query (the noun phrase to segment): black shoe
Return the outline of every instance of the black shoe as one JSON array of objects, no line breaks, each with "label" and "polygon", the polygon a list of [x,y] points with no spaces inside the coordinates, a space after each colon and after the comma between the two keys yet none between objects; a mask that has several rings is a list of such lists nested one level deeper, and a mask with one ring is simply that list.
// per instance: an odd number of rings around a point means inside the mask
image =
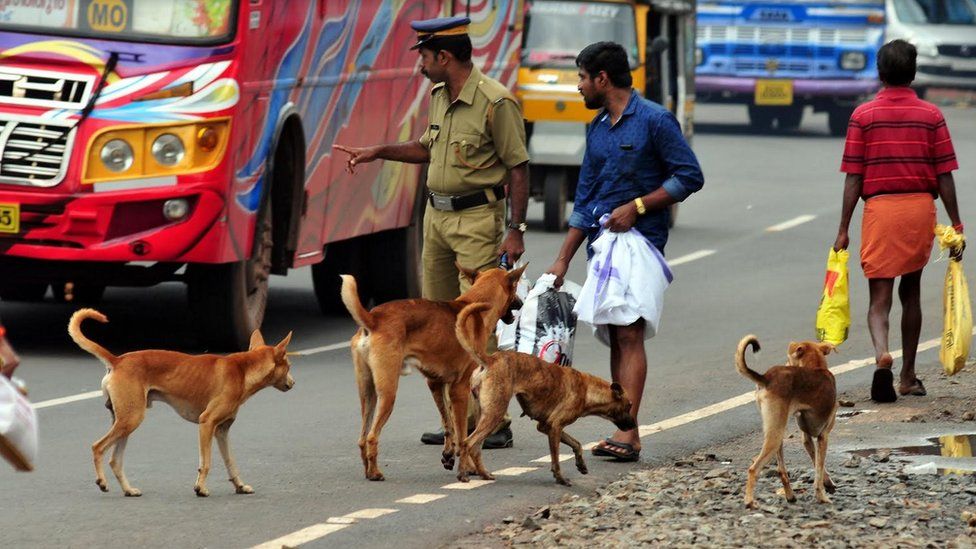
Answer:
[{"label": "black shoe", "polygon": [[492,449],[509,448],[513,446],[513,434],[509,426],[502,429],[488,436],[484,441],[482,445],[482,449]]},{"label": "black shoe", "polygon": [[421,439],[421,443],[428,445],[443,445],[445,438],[445,432],[443,428],[435,432],[426,432],[422,434]]},{"label": "black shoe", "polygon": [[897,401],[897,395],[893,386],[893,372],[888,368],[877,368],[874,373],[871,390],[871,396],[872,400],[878,403],[890,403]]}]

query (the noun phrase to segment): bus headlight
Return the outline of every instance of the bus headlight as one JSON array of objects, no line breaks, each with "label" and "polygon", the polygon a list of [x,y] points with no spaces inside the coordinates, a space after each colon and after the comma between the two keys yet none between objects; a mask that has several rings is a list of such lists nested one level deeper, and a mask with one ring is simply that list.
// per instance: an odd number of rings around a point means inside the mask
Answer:
[{"label": "bus headlight", "polygon": [[151,152],[156,161],[163,166],[170,167],[178,165],[183,159],[185,155],[185,148],[181,139],[176,135],[169,133],[164,133],[155,139],[151,148]]},{"label": "bus headlight", "polygon": [[100,158],[104,166],[113,173],[121,173],[127,171],[132,165],[134,161],[134,155],[132,147],[125,141],[121,139],[113,139],[104,144],[100,152]]},{"label": "bus headlight", "polygon": [[695,49],[695,66],[699,66],[703,63],[704,59],[704,54],[702,48],[699,47]]},{"label": "bus headlight", "polygon": [[866,65],[866,58],[863,52],[846,52],[842,54],[840,61],[841,68],[845,70],[852,70],[856,71],[864,69]]}]

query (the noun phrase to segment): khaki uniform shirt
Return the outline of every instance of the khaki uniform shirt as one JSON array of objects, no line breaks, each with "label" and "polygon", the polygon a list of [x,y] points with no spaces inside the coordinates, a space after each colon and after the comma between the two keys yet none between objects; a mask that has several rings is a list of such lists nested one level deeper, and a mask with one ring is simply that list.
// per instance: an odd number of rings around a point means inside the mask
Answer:
[{"label": "khaki uniform shirt", "polygon": [[458,195],[492,187],[501,183],[507,170],[529,161],[523,118],[520,108],[511,92],[499,82],[482,74],[475,66],[456,100],[452,103],[444,83],[436,84],[431,91],[428,127],[419,140],[430,152],[427,185],[432,192],[448,195]]}]

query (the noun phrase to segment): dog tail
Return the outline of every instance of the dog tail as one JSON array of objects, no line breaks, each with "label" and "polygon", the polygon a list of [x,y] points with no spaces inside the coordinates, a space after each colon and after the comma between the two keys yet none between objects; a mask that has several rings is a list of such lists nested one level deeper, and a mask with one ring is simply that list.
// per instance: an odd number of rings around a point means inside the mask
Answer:
[{"label": "dog tail", "polygon": [[358,292],[358,286],[355,278],[351,275],[344,274],[339,276],[342,278],[341,297],[343,303],[356,323],[362,328],[368,330],[374,330],[376,322],[373,316],[361,303]]},{"label": "dog tail", "polygon": [[[476,302],[466,306],[459,313],[456,320],[455,333],[460,344],[475,360],[483,368],[488,366],[488,357],[484,349],[487,341],[478,341],[477,334],[483,330],[481,313],[490,309],[492,304],[480,302]],[[468,319],[474,317],[470,322]]]},{"label": "dog tail", "polygon": [[70,336],[79,347],[95,356],[111,371],[118,359],[118,358],[102,346],[87,338],[81,331],[81,325],[84,320],[89,319],[94,319],[102,323],[107,323],[108,319],[105,315],[91,308],[83,308],[75,312],[70,319],[68,327],[68,332]]},{"label": "dog tail", "polygon": [[739,342],[735,358],[737,371],[744,377],[752,381],[758,385],[765,387],[768,383],[765,377],[747,366],[745,356],[745,351],[747,347],[751,345],[753,353],[760,351],[760,346],[756,336],[750,334],[745,337]]}]

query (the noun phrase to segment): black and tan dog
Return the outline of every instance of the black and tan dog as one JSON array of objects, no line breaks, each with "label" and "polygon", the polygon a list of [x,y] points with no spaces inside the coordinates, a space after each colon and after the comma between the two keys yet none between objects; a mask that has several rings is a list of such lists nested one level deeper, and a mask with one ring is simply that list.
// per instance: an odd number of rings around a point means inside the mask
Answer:
[{"label": "black and tan dog", "polygon": [[583,475],[588,473],[579,441],[562,430],[583,416],[599,416],[611,421],[621,430],[631,430],[637,426],[630,412],[631,404],[620,385],[574,369],[550,363],[531,355],[512,351],[500,351],[487,356],[484,350],[488,337],[495,324],[486,304],[476,303],[464,308],[457,316],[456,335],[459,342],[481,367],[474,375],[473,384],[477,388],[481,414],[475,431],[463,441],[459,460],[458,479],[466,483],[470,472],[489,480],[493,478],[484,466],[481,455],[481,444],[502,419],[513,396],[517,399],[525,415],[536,421],[538,430],[548,436],[551,458],[551,470],[558,484],[572,485],[561,473],[559,458],[559,443],[564,443],[573,449],[577,468]]},{"label": "black and tan dog", "polygon": [[492,326],[500,319],[512,322],[512,309],[521,306],[516,294],[516,285],[525,267],[510,271],[494,268],[479,273],[457,266],[473,285],[456,300],[443,302],[424,299],[412,299],[391,301],[367,311],[360,302],[354,277],[344,274],[341,295],[344,304],[360,328],[350,341],[362,411],[362,428],[359,444],[366,477],[370,480],[384,480],[377,462],[379,436],[393,409],[402,367],[406,364],[413,367],[424,375],[441,417],[446,437],[441,461],[446,469],[452,470],[459,449],[458,432],[463,439],[466,429],[466,415],[471,386],[471,376],[477,365],[473,359],[459,344],[454,334],[456,316],[465,307],[473,303],[483,303]]},{"label": "black and tan dog", "polygon": [[251,494],[254,490],[241,480],[229,444],[229,430],[244,402],[261,389],[272,386],[281,391],[289,391],[295,382],[290,373],[290,363],[287,357],[287,348],[292,336],[291,332],[276,346],[266,345],[259,331],[252,332],[249,351],[224,356],[211,354],[191,355],[163,350],[142,350],[116,356],[84,335],[81,330],[82,321],[92,319],[104,323],[109,320],[101,313],[92,309],[80,309],[71,316],[68,329],[71,338],[83,349],[98,358],[108,369],[102,381],[102,388],[107,398],[106,404],[115,419],[109,432],[92,446],[97,485],[104,491],[108,490],[103,468],[103,455],[109,448],[113,448],[110,465],[126,496],[140,496],[141,492],[130,485],[123,471],[123,457],[128,438],[144,419],[146,409],[155,401],[167,402],[183,418],[199,425],[200,464],[194,490],[199,497],[209,496],[206,480],[211,466],[212,441],[216,438],[231,481],[238,494]]},{"label": "black and tan dog", "polygon": [[737,372],[757,384],[757,401],[763,422],[764,440],[762,449],[749,468],[745,497],[746,507],[755,507],[754,490],[758,473],[776,453],[778,468],[787,501],[792,503],[796,500],[784,461],[782,446],[790,414],[794,414],[803,437],[803,444],[815,467],[815,487],[817,500],[823,503],[831,502],[826,492],[834,493],[835,486],[826,472],[825,463],[829,434],[834,425],[837,406],[835,378],[828,368],[825,356],[836,349],[832,344],[816,342],[791,342],[788,348],[788,365],[773,366],[763,375],[748,368],[745,359],[746,347],[751,346],[754,353],[760,349],[757,337],[749,334],[739,342],[735,357]]}]

